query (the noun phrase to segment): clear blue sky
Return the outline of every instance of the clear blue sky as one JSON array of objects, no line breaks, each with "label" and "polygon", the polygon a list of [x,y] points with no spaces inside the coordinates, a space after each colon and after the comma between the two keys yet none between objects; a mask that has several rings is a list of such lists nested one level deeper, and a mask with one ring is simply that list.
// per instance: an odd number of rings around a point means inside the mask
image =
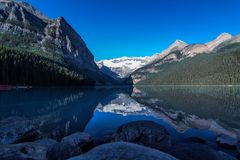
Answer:
[{"label": "clear blue sky", "polygon": [[124,56],[148,56],[161,51],[171,44],[175,39],[180,39],[188,43],[204,43],[213,39],[222,32],[227,32],[235,35],[240,33],[240,0],[26,0],[46,15],[52,18],[56,18],[62,16],[67,20],[82,37],[85,41],[97,60],[106,59]]}]

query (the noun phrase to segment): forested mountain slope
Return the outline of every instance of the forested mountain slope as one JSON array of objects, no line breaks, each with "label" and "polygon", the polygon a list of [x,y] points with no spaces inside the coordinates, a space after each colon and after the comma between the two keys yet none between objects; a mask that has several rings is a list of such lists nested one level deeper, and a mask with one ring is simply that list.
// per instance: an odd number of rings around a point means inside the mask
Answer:
[{"label": "forested mountain slope", "polygon": [[[234,44],[229,44],[223,47],[217,51],[213,53],[203,54],[196,55],[195,57],[186,58],[181,60],[168,62],[162,63],[163,59],[150,64],[138,70],[131,75],[137,85],[240,85],[240,43],[232,43]],[[181,51],[176,51],[170,54],[179,55],[177,56],[181,57]]]},{"label": "forested mountain slope", "polygon": [[[1,53],[0,57],[1,65],[0,72],[2,75],[0,79],[0,84],[18,85],[58,85],[62,84],[71,85],[81,85],[86,83],[92,85],[106,85],[116,83],[113,79],[103,74],[99,69],[94,60],[94,57],[83,40],[80,36],[62,16],[53,20],[45,16],[31,5],[25,2],[8,0],[0,0],[0,35]],[[32,78],[23,76],[32,75]]]}]

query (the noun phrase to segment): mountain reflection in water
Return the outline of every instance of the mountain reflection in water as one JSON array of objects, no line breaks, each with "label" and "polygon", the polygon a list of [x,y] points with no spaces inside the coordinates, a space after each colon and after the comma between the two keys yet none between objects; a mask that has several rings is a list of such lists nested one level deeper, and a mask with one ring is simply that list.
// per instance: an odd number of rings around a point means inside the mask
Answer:
[{"label": "mountain reflection in water", "polygon": [[82,88],[68,89],[60,88],[38,89],[11,91],[0,91],[0,120],[10,117],[25,117],[37,122],[41,131],[47,137],[54,137],[59,138],[77,131],[84,131],[96,136],[113,133],[119,126],[130,121],[143,120],[151,120],[159,123],[165,126],[175,139],[190,136],[199,136],[207,139],[215,137],[217,135],[227,135],[234,138],[239,138],[240,132],[240,87],[221,87],[217,86],[211,87],[173,87],[168,86],[164,87],[154,87],[126,88]]},{"label": "mountain reflection in water", "polygon": [[163,114],[172,125],[173,126],[180,131],[185,131],[189,128],[193,128],[209,130],[214,132],[218,134],[225,134],[232,137],[239,138],[240,121],[240,87],[217,86],[213,86],[197,87],[192,86],[172,87],[166,86],[164,87],[151,87],[141,88],[135,89],[132,95],[133,98],[140,103],[149,106],[157,112]]}]

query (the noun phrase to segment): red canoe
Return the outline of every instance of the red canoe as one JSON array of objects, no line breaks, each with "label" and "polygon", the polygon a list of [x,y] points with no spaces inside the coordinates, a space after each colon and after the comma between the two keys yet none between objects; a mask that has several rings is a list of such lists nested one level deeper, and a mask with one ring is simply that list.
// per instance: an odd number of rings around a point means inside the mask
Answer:
[{"label": "red canoe", "polygon": [[0,91],[9,90],[11,90],[15,88],[14,86],[8,85],[0,85]]}]

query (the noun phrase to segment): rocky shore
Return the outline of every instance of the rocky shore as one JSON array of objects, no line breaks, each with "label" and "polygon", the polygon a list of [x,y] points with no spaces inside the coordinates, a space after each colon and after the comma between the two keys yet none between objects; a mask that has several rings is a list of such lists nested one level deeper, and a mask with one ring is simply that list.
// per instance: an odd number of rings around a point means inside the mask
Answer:
[{"label": "rocky shore", "polygon": [[125,124],[119,127],[115,133],[98,138],[94,137],[87,133],[77,132],[61,138],[47,137],[43,136],[36,123],[27,119],[17,117],[13,117],[0,121],[0,160],[63,160],[67,159],[76,160],[133,160],[174,160],[178,159],[187,160],[235,160],[240,159],[240,142],[236,139],[231,138],[223,135],[216,137],[216,142],[210,142],[199,137],[190,137],[183,142],[173,142],[171,136],[166,128],[152,121],[138,121]]}]

